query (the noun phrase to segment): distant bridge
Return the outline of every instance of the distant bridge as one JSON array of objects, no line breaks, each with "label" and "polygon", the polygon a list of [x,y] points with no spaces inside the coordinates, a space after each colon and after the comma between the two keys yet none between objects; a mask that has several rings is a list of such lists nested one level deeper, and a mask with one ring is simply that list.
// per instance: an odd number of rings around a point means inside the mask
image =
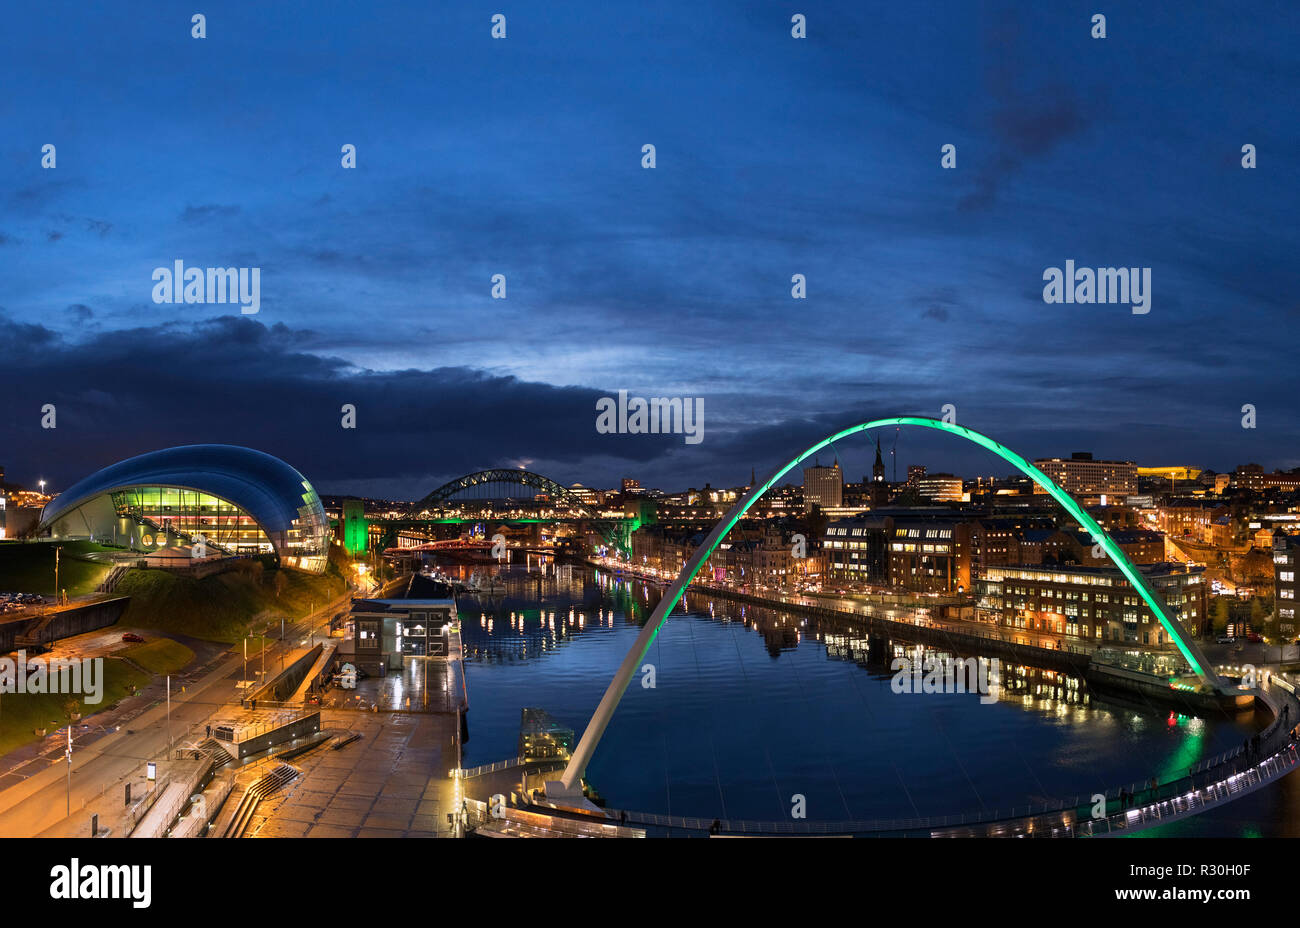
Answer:
[{"label": "distant bridge", "polygon": [[447,482],[413,505],[409,514],[403,517],[371,521],[386,528],[384,546],[389,548],[402,528],[418,529],[436,525],[481,523],[573,524],[581,531],[589,529],[598,533],[608,546],[629,554],[631,534],[642,524],[640,518],[606,515],[559,482],[540,474],[519,468],[494,468],[471,473]]},{"label": "distant bridge", "polygon": [[[414,511],[422,513],[460,507],[448,506],[459,497],[461,502],[505,502],[518,500],[534,506],[539,502],[536,498],[538,494],[545,495],[553,510],[561,510],[579,517],[590,517],[594,512],[574,493],[553,479],[526,470],[498,468],[475,472],[452,480],[433,491],[415,505]],[[534,491],[531,498],[520,498],[509,492],[523,486]]]}]

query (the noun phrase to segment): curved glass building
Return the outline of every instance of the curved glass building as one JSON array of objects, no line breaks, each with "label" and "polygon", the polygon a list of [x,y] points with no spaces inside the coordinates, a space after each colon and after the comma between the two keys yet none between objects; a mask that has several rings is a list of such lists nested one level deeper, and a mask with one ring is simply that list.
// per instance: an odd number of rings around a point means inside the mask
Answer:
[{"label": "curved glass building", "polygon": [[232,555],[275,554],[283,565],[316,572],[325,570],[330,537],[328,520],[315,489],[295,468],[268,454],[239,446],[207,444],[176,447],[133,457],[96,472],[59,494],[42,511],[41,526],[56,538],[90,538],[147,552],[202,541],[210,553]]}]

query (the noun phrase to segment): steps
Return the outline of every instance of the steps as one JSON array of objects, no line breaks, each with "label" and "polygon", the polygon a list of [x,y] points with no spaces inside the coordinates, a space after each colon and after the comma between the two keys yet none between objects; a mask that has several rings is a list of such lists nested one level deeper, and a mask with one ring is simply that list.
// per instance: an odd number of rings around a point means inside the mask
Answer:
[{"label": "steps", "polygon": [[331,745],[331,750],[337,751],[354,742],[362,738],[361,732],[354,732],[345,736],[338,737]]},{"label": "steps", "polygon": [[21,633],[16,635],[14,639],[14,645],[16,649],[27,649],[42,648],[46,646],[42,639],[42,634],[58,614],[57,612],[47,612],[47,613]]},{"label": "steps", "polygon": [[233,759],[231,755],[220,742],[212,738],[208,738],[196,745],[198,750],[213,759],[213,769],[217,770],[229,764]]},{"label": "steps", "polygon": [[96,587],[96,592],[101,593],[112,593],[122,578],[127,572],[129,568],[123,565],[114,565],[101,583]]},{"label": "steps", "polygon": [[300,771],[288,763],[278,763],[274,769],[251,784],[244,793],[229,823],[219,836],[230,838],[242,837],[247,828],[260,801],[278,791],[300,775]]}]

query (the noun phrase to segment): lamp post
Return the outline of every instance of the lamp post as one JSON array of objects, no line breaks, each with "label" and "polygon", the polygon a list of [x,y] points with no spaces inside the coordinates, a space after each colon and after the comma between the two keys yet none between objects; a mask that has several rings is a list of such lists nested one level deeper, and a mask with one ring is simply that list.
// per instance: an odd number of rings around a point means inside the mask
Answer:
[{"label": "lamp post", "polygon": [[70,797],[71,781],[72,759],[72,723],[70,722],[68,728],[66,753],[67,769],[67,786],[66,815],[70,817]]}]

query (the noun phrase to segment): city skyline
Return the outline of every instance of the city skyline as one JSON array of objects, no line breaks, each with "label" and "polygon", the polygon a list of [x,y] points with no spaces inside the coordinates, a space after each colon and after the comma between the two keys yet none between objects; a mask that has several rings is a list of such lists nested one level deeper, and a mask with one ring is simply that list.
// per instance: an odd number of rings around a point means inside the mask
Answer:
[{"label": "city skyline", "polygon": [[[0,148],[0,258],[8,267],[0,309],[9,336],[0,351],[7,467],[66,483],[113,460],[182,443],[229,442],[308,462],[320,490],[401,498],[480,467],[520,465],[570,481],[612,484],[631,471],[650,484],[740,483],[807,439],[872,415],[958,413],[956,418],[1031,454],[1184,461],[1222,471],[1253,460],[1270,469],[1296,467],[1300,428],[1281,399],[1299,387],[1286,340],[1265,337],[1295,319],[1295,125],[1276,101],[1295,96],[1300,80],[1286,62],[1297,11],[1279,2],[1197,19],[1169,10],[1114,6],[1106,40],[1091,39],[1087,18],[1045,9],[840,10],[810,17],[808,40],[791,40],[788,10],[738,5],[704,13],[675,4],[631,18],[605,8],[517,9],[502,43],[479,12],[391,8],[371,19],[337,8],[292,11],[212,7],[204,41],[190,38],[188,16],[150,10],[20,10],[0,46],[0,74],[19,100]],[[705,439],[695,447],[669,436],[600,434],[595,403],[620,391],[704,399]],[[154,270],[176,263],[261,269],[259,309],[154,302]],[[1149,308],[1044,303],[1044,272],[1068,264],[1150,268]],[[977,453],[920,442],[917,459],[954,474],[984,471]],[[357,430],[339,430],[342,405],[356,405]],[[58,408],[58,429],[40,429],[45,403]],[[356,145],[357,169],[341,167],[341,146]],[[1243,404],[1258,409],[1258,428],[1241,428]],[[507,299],[491,299],[493,275],[507,277]],[[1242,169],[1242,145],[1257,148],[1258,168]],[[657,146],[655,170],[640,167],[645,143]],[[41,168],[43,145],[57,146],[57,167]],[[940,167],[944,144],[956,145],[956,168]],[[807,299],[792,299],[794,274],[805,275]],[[334,54],[339,35],[348,35],[346,66]],[[111,92],[89,75],[119,74]]]}]

